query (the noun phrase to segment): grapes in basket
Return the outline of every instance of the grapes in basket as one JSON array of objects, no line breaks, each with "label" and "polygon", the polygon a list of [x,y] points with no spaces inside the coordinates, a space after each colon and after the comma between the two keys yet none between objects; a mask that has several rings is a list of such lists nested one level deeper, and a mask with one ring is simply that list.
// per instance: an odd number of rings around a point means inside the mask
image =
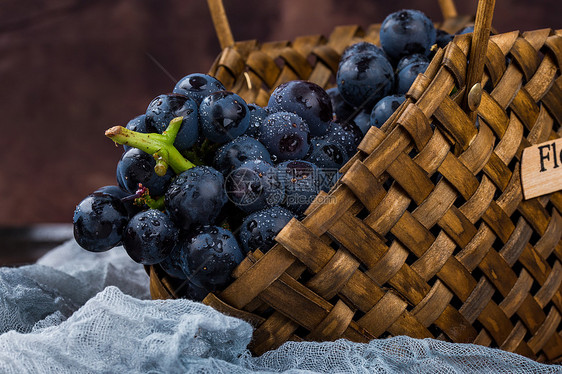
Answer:
[{"label": "grapes in basket", "polygon": [[382,48],[366,42],[355,43],[343,52],[336,76],[336,85],[328,90],[306,80],[289,81],[273,89],[267,106],[261,107],[228,90],[214,77],[199,73],[189,74],[178,82],[171,93],[159,95],[148,104],[146,112],[132,119],[126,127],[117,126],[106,131],[106,136],[124,146],[124,153],[116,165],[116,186],[103,186],[78,204],[74,214],[74,236],[85,250],[101,252],[121,244],[133,260],[144,265],[156,265],[171,278],[183,280],[185,296],[200,301],[207,293],[223,289],[231,282],[231,273],[248,252],[259,250],[266,253],[275,243],[275,236],[293,218],[300,218],[320,191],[327,191],[339,180],[339,170],[354,154],[359,143],[371,126],[380,127],[405,100],[404,95],[418,74],[425,71],[432,46],[436,43],[436,32],[431,22],[419,11],[405,10],[388,16],[382,24],[381,35]]}]

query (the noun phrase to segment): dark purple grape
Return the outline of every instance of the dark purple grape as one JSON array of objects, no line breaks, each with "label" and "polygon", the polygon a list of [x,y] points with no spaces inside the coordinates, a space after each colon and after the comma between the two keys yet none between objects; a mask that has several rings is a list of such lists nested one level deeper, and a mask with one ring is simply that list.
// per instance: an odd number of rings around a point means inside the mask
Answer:
[{"label": "dark purple grape", "polygon": [[261,124],[265,119],[269,115],[265,108],[263,108],[255,104],[251,103],[247,104],[250,112],[250,123],[248,128],[245,134],[254,138],[259,138],[259,131]]},{"label": "dark purple grape", "polygon": [[338,90],[345,101],[354,107],[360,107],[370,111],[377,101],[391,92],[394,82],[394,70],[388,60],[384,56],[366,52],[351,55],[350,57],[340,62],[336,78]]},{"label": "dark purple grape", "polygon": [[183,117],[183,121],[174,141],[173,145],[181,152],[190,149],[197,141],[199,137],[199,131],[198,108],[197,103],[189,98],[185,103],[183,112],[177,113]]},{"label": "dark purple grape", "polygon": [[424,55],[420,54],[412,54],[414,55],[403,56],[405,57],[401,58],[396,67],[396,73],[398,73],[405,67],[411,64],[416,63],[429,63],[429,62],[428,58]]},{"label": "dark purple grape", "polygon": [[349,159],[348,155],[343,146],[336,142],[325,139],[317,139],[312,141],[311,154],[305,159],[308,161],[313,163],[321,169],[340,169]]},{"label": "dark purple grape", "polygon": [[180,260],[185,264],[181,266],[189,270],[187,277],[195,286],[205,289],[209,292],[213,292],[226,286],[231,280],[231,274],[235,267],[242,261],[244,257],[237,241],[231,232],[221,227],[209,225],[205,225],[192,230],[189,239],[182,243],[182,248]]},{"label": "dark purple grape", "polygon": [[280,178],[285,186],[285,199],[281,205],[285,207],[295,214],[302,214],[322,189],[323,190],[334,182],[334,181],[315,165],[310,162],[302,160],[291,160],[280,163],[277,167]]},{"label": "dark purple grape", "polygon": [[224,178],[222,174],[213,168],[206,166],[198,166],[179,174],[169,187],[165,195],[165,207],[173,221],[179,228],[187,230],[194,225],[202,224],[200,225],[212,224],[220,212],[227,200],[226,193],[224,187]]},{"label": "dark purple grape", "polygon": [[304,157],[307,153],[309,149],[309,128],[306,122],[296,114],[285,112],[277,112],[268,116],[262,124],[260,131],[259,141],[265,146],[270,153],[271,158],[274,162],[278,162],[290,159],[298,159]]},{"label": "dark purple grape", "polygon": [[[333,87],[326,91],[330,97],[335,117],[337,122],[344,122],[349,119],[354,114],[355,108],[346,102],[341,95],[337,87]],[[328,133],[331,132],[329,128]]]},{"label": "dark purple grape", "polygon": [[179,232],[167,214],[155,209],[150,209],[139,213],[130,220],[123,235],[123,246],[131,258],[136,262],[145,265],[151,265],[162,262],[169,255],[177,240]]},{"label": "dark purple grape", "polygon": [[398,73],[396,77],[396,93],[400,95],[406,94],[414,81],[419,74],[424,73],[427,68],[429,64],[426,62],[421,62],[417,63],[413,63],[402,68]]},{"label": "dark purple grape", "polygon": [[198,286],[188,279],[182,285],[184,286],[181,288],[182,296],[187,299],[199,302],[203,301],[205,297],[209,294],[209,290],[203,287]]},{"label": "dark purple grape", "polygon": [[112,196],[118,199],[122,199],[131,195],[125,191],[118,186],[114,185],[106,185],[108,186],[103,186],[94,191],[94,193],[105,194]]},{"label": "dark purple grape", "polygon": [[174,174],[171,168],[168,168],[167,173],[163,176],[158,176],[154,170],[156,163],[153,156],[143,151],[136,148],[132,148],[123,154],[117,166],[117,180],[120,187],[131,194],[135,194],[140,184],[149,189],[150,196],[160,196],[164,194]]},{"label": "dark purple grape", "polygon": [[352,118],[346,121],[346,123],[352,124],[358,128],[359,128],[362,134],[363,137],[369,129],[370,127],[370,114],[372,109],[368,111],[366,110],[362,110],[358,113]]},{"label": "dark purple grape", "polygon": [[209,75],[200,73],[193,73],[182,78],[176,85],[172,92],[184,95],[194,100],[199,106],[205,97],[215,92],[225,90],[225,88],[221,82],[215,78]]},{"label": "dark purple grape", "polygon": [[110,185],[98,188],[94,193],[105,194],[112,196],[118,199],[122,202],[128,213],[130,218],[132,217],[141,211],[142,207],[134,204],[134,196],[131,194],[125,191],[120,187],[115,185]]},{"label": "dark purple grape", "polygon": [[227,176],[225,186],[229,200],[242,210],[247,213],[253,212],[268,207],[279,204],[284,199],[284,187],[274,166],[262,160],[251,160],[244,163]]},{"label": "dark purple grape", "polygon": [[[143,114],[132,119],[127,123],[126,128],[132,131],[138,132],[141,133],[148,133],[152,131],[147,127],[146,122],[146,116],[147,115]],[[124,150],[126,151],[133,147],[131,147],[126,145],[123,145]]]},{"label": "dark purple grape", "polygon": [[[474,32],[474,25],[470,25],[472,26],[467,26],[460,30],[455,33],[455,35],[460,35],[472,33]],[[490,30],[490,36],[494,35],[494,31],[492,30]]]},{"label": "dark purple grape", "polygon": [[385,123],[401,104],[405,101],[405,97],[402,95],[392,95],[386,97],[382,99],[376,104],[371,113],[370,118],[370,125],[379,128]]},{"label": "dark purple grape", "polygon": [[364,135],[363,134],[360,127],[356,125],[354,121],[340,123],[334,122],[332,123],[328,134],[326,137],[327,140],[340,144],[345,150],[348,156],[354,155],[357,151],[357,147],[361,141]]},{"label": "dark purple grape", "polygon": [[96,252],[101,252],[106,251],[121,243],[124,229],[129,219],[127,211],[119,199],[111,195],[104,193],[93,193],[81,201],[77,206],[74,212],[73,223],[74,238],[81,247],[89,251]]},{"label": "dark purple grape", "polygon": [[179,151],[183,151],[192,147],[196,142],[199,136],[198,119],[198,106],[196,102],[186,96],[178,94],[160,95],[151,101],[147,109],[146,116],[146,121],[148,128],[154,128],[156,132],[161,133],[166,130],[171,120],[176,117],[182,116],[183,120],[175,140],[174,145]]},{"label": "dark purple grape", "polygon": [[170,276],[177,279],[185,280],[185,283],[182,283],[181,290],[182,296],[185,296],[190,299],[200,301],[208,294],[207,290],[193,284],[187,279],[190,275],[190,271],[187,266],[187,261],[183,261],[182,258],[186,258],[187,254],[187,242],[190,238],[190,233],[186,231],[181,231],[177,241],[168,256],[163,261],[159,263],[160,267]]},{"label": "dark purple grape", "polygon": [[174,278],[181,279],[186,279],[185,271],[182,267],[182,262],[180,261],[182,248],[180,239],[174,246],[167,257],[159,263],[160,267],[166,272],[166,274]]},{"label": "dark purple grape", "polygon": [[216,152],[213,164],[215,168],[226,176],[245,162],[252,160],[261,160],[270,163],[272,163],[270,155],[264,145],[257,140],[246,135],[243,135],[220,147]]},{"label": "dark purple grape", "polygon": [[227,91],[218,91],[204,98],[200,105],[199,118],[203,135],[208,139],[216,143],[225,143],[243,134],[248,129],[250,121],[249,108],[243,99],[237,94]]},{"label": "dark purple grape", "polygon": [[331,101],[329,96],[323,88],[316,84],[308,81],[300,80],[295,80],[279,85],[272,93],[268,103],[268,107],[279,112],[287,112],[296,114],[304,120],[308,125],[311,136],[321,136],[327,133],[328,127],[333,115],[333,111]]},{"label": "dark purple grape", "polygon": [[433,23],[422,11],[408,9],[396,12],[391,14],[386,17],[381,26],[380,35],[381,46],[390,59],[397,61],[404,56],[419,53],[427,56],[430,52],[432,45],[435,44],[436,36],[436,32]]},{"label": "dark purple grape", "polygon": [[445,48],[447,44],[453,40],[454,36],[443,30],[437,28],[436,33],[436,43],[439,48]]},{"label": "dark purple grape", "polygon": [[340,61],[344,60],[355,54],[362,53],[371,53],[383,56],[386,58],[384,51],[379,47],[374,44],[367,42],[363,41],[354,44],[346,48],[343,52]]},{"label": "dark purple grape", "polygon": [[460,30],[455,33],[457,35],[461,35],[471,33],[475,32],[474,31],[474,25],[470,25],[472,26],[467,26]]},{"label": "dark purple grape", "polygon": [[273,206],[273,207],[255,212],[247,216],[240,227],[239,236],[241,245],[245,253],[259,249],[265,253],[274,246],[275,242],[274,238],[281,230],[294,216],[290,211],[279,206]]}]

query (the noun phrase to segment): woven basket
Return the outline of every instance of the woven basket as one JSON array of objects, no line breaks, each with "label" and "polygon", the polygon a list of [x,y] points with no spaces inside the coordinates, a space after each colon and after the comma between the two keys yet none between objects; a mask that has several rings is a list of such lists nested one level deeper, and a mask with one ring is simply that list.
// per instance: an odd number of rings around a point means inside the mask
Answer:
[{"label": "woven basket", "polygon": [[[443,50],[437,50],[425,74],[419,75],[407,95],[407,99],[381,129],[372,127],[359,146],[357,154],[343,167],[344,176],[328,194],[322,192],[300,221],[293,219],[276,237],[277,244],[265,254],[257,250],[246,257],[233,273],[235,279],[223,292],[208,295],[204,302],[220,311],[249,321],[255,328],[251,349],[256,355],[277,347],[287,340],[327,341],[343,338],[358,342],[398,335],[472,343],[504,349],[542,361],[555,361],[562,356],[562,240],[562,191],[524,201],[520,179],[520,158],[524,147],[562,136],[562,30],[546,29],[523,33],[513,32],[488,37],[486,23],[491,21],[490,2],[480,1],[474,35],[459,35]],[[364,30],[357,26],[337,27],[329,37],[303,35],[290,42],[267,43],[222,41],[224,48],[209,72],[250,102],[265,105],[273,88],[292,79],[307,79],[327,88],[333,84],[340,56],[345,47],[361,40],[377,43],[380,25],[373,25]],[[149,268],[153,298],[181,297],[181,285],[166,277],[157,265]],[[468,17],[446,17],[441,27],[453,32],[470,22]],[[443,7],[446,15],[454,15],[454,8]],[[473,124],[477,113],[480,119],[478,128]]]}]

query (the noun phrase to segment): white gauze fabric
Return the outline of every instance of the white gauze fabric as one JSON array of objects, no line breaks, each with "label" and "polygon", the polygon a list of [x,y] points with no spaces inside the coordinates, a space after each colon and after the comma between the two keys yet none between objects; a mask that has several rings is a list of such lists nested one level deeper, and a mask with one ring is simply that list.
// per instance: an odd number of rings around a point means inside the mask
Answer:
[{"label": "white gauze fabric", "polygon": [[226,316],[202,304],[186,300],[149,300],[148,277],[143,267],[131,261],[121,246],[104,253],[90,253],[81,249],[73,240],[50,252],[36,264],[17,268],[0,268],[0,373],[281,373],[562,373],[561,366],[541,364],[515,354],[469,344],[454,344],[431,339],[421,340],[403,337],[375,340],[367,344],[354,343],[344,340],[320,343],[308,342],[290,342],[259,357],[252,357],[247,348],[252,336],[252,326],[241,320]]}]

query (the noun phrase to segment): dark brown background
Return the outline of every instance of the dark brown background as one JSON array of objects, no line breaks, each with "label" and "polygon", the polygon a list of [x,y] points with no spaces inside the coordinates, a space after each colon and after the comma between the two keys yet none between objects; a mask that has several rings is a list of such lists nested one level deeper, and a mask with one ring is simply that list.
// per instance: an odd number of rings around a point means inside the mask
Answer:
[{"label": "dark brown background", "polygon": [[[13,226],[43,222],[71,222],[74,207],[85,195],[102,185],[115,183],[114,170],[121,151],[102,135],[105,129],[118,124],[124,125],[131,118],[144,112],[151,99],[159,94],[171,91],[175,80],[191,72],[206,72],[220,50],[212,26],[206,2],[202,0],[149,1],[131,0],[68,0],[36,1],[0,0],[0,144],[1,155],[0,178],[0,226]],[[224,0],[235,39],[284,40],[307,34],[328,34],[336,25],[380,23],[388,13],[404,8],[420,9],[436,21],[442,20],[436,0],[385,1],[365,0],[346,1],[340,0],[249,0]],[[562,28],[560,0],[498,0],[493,25],[500,32],[537,29],[545,27]],[[460,14],[475,14],[476,1],[456,1]]]}]

